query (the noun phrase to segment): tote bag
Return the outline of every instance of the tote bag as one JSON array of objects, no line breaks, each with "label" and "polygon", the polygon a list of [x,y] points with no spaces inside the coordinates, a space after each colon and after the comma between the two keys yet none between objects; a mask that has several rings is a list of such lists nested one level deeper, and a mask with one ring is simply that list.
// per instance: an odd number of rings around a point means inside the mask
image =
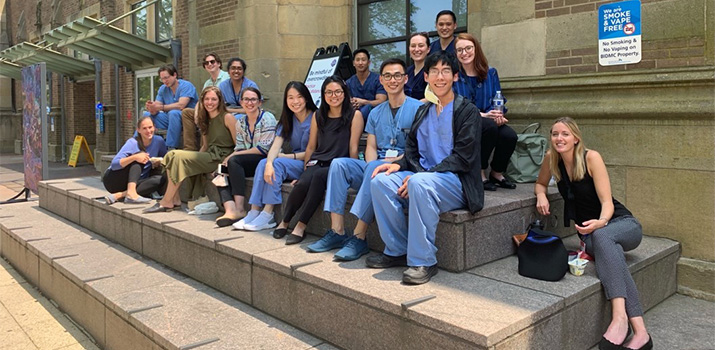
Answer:
[{"label": "tote bag", "polygon": [[518,136],[516,147],[510,158],[505,174],[510,180],[518,183],[535,182],[537,178],[548,145],[547,138],[537,132],[540,127],[540,123],[533,123],[526,127]]}]

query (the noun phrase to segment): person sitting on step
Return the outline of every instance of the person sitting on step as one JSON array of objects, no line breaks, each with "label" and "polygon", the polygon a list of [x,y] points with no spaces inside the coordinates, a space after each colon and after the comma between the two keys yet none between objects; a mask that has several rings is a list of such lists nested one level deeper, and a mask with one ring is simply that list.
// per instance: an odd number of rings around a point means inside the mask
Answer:
[{"label": "person sitting on step", "polygon": [[235,146],[236,134],[236,118],[230,113],[226,109],[222,94],[218,88],[212,86],[203,90],[196,110],[202,137],[202,145],[199,151],[174,150],[167,153],[162,162],[168,176],[167,188],[164,197],[152,207],[144,209],[143,213],[150,213],[171,211],[175,206],[181,206],[181,202],[178,189],[182,182],[188,177],[212,172],[216,170],[218,165],[232,152]]},{"label": "person sitting on step", "polygon": [[154,134],[155,130],[153,120],[147,116],[142,116],[137,123],[137,136],[129,139],[125,143],[112,160],[111,164],[102,177],[102,181],[106,189],[110,192],[105,198],[107,204],[112,204],[123,199],[126,204],[143,204],[151,201],[150,197],[152,193],[157,192],[161,196],[166,188],[166,176],[160,169],[161,159],[167,152],[167,148],[163,138]]},{"label": "person sitting on step", "polygon": [[262,109],[262,96],[259,90],[250,86],[241,91],[241,102],[246,114],[239,114],[235,123],[236,135],[236,145],[233,153],[229,154],[222,162],[228,169],[228,185],[218,188],[221,199],[226,213],[215,221],[221,227],[229,226],[246,216],[244,200],[246,188],[246,177],[253,177],[260,160],[264,160],[275,138],[276,120],[273,114]]},{"label": "person sitting on step", "polygon": [[[642,308],[637,288],[630,272],[623,252],[633,250],[640,244],[642,237],[642,226],[625,206],[612,197],[610,181],[604,160],[598,152],[586,149],[580,129],[573,119],[565,116],[556,120],[552,126],[550,147],[545,156],[534,189],[537,201],[536,208],[541,215],[550,215],[550,205],[547,196],[547,188],[552,176],[556,179],[559,191],[564,200],[564,224],[567,228],[573,219],[580,239],[585,242],[587,253],[594,257],[597,275],[601,281],[606,297],[611,303],[611,321],[599,344],[600,350],[633,349],[652,350],[653,342],[645,327]],[[631,325],[634,335],[628,341]]]},{"label": "person sitting on step", "polygon": [[[302,82],[290,81],[284,91],[283,106],[282,113],[276,131],[276,137],[268,153],[267,158],[260,161],[255,172],[252,190],[249,202],[251,209],[245,217],[232,226],[236,229],[255,231],[276,227],[276,221],[274,217],[274,206],[282,203],[281,189],[284,180],[297,180],[304,171],[304,157],[309,138],[309,134],[314,112],[317,110],[307,87]],[[289,145],[289,150],[286,154],[281,152],[285,143]]]},{"label": "person sitting on step", "polygon": [[298,244],[304,239],[306,227],[310,219],[318,208],[325,194],[329,167],[333,159],[343,157],[357,158],[359,141],[363,130],[364,124],[362,116],[359,111],[355,111],[350,104],[350,93],[346,84],[339,76],[334,75],[325,79],[321,88],[321,105],[313,117],[308,144],[304,156],[305,170],[294,183],[294,187],[290,193],[286,203],[283,219],[272,235],[278,239],[285,236],[290,222],[300,207],[304,208],[292,233],[286,238],[286,245]]},{"label": "person sitting on step", "polygon": [[[458,64],[456,58],[450,53],[439,51],[427,57],[425,64],[425,78],[437,99],[436,103],[429,102],[419,108],[407,137],[404,156],[395,162],[381,165],[374,170],[370,185],[376,221],[385,248],[382,254],[370,256],[366,260],[366,266],[373,268],[386,268],[394,266],[410,266],[404,271],[402,282],[409,284],[422,284],[428,282],[438,272],[435,239],[437,227],[441,213],[465,207],[473,214],[482,209],[484,201],[483,187],[479,177],[481,122],[478,109],[465,98],[454,93],[451,86],[458,78]],[[404,208],[408,208],[408,217],[404,213]]]},{"label": "person sitting on step", "polygon": [[188,108],[194,108],[198,99],[196,90],[192,83],[182,79],[178,79],[177,70],[172,64],[168,64],[159,68],[158,71],[159,77],[163,84],[159,89],[155,101],[150,100],[146,102],[144,116],[151,116],[155,123],[156,127],[167,130],[167,134],[166,143],[168,147],[175,149],[181,148],[182,142],[182,119],[181,114],[183,109]]},{"label": "person sitting on step", "polygon": [[[387,93],[389,99],[371,110],[365,130],[368,134],[364,160],[349,158],[336,158],[330,166],[324,210],[330,213],[331,227],[320,240],[308,246],[310,252],[322,252],[337,248],[341,248],[335,255],[335,259],[348,261],[356,259],[369,252],[366,237],[368,226],[374,219],[374,215],[370,190],[370,183],[374,169],[383,164],[396,161],[403,156],[405,145],[405,134],[410,128],[418,108],[422,106],[421,102],[405,95],[404,88],[408,78],[404,61],[394,57],[383,62],[380,68],[380,81]],[[344,227],[344,214],[349,188],[359,190],[350,211],[359,219],[352,236]]]}]

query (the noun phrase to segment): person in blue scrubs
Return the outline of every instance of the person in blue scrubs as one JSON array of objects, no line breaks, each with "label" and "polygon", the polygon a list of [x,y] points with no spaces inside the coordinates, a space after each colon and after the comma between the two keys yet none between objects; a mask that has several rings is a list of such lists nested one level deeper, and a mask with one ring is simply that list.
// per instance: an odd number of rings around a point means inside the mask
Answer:
[{"label": "person in blue scrubs", "polygon": [[[371,256],[366,259],[366,266],[373,268],[386,268],[394,266],[410,266],[403,274],[403,282],[409,284],[420,284],[428,282],[438,271],[436,253],[435,236],[441,213],[465,207],[473,214],[482,209],[484,201],[482,183],[478,179],[481,134],[479,112],[471,102],[453,92],[452,85],[458,78],[458,63],[452,54],[440,51],[429,55],[425,62],[426,78],[430,88],[439,101],[436,105],[430,102],[419,108],[406,140],[404,156],[395,162],[378,166],[373,172],[373,178],[370,185],[376,220],[385,248],[382,254]],[[409,216],[403,215],[406,207]]]},{"label": "person in blue scrubs", "polygon": [[[517,142],[517,133],[507,125],[508,120],[505,116],[507,111],[505,98],[502,112],[496,109],[492,103],[497,91],[501,91],[497,70],[489,66],[486,58],[478,42],[470,33],[460,33],[456,40],[457,55],[461,68],[459,75],[459,79],[454,85],[455,92],[471,100],[477,106],[483,119],[482,124],[482,135],[481,176],[485,190],[496,191],[498,187],[509,189],[515,189],[516,185],[504,177],[503,173],[507,167]],[[491,170],[487,178],[486,171],[490,166]],[[488,163],[491,156],[492,162]]]},{"label": "person in blue scrubs", "polygon": [[405,94],[418,100],[424,99],[424,93],[426,86],[426,82],[424,78],[424,62],[427,56],[430,52],[430,42],[428,34],[424,32],[412,34],[409,41],[409,50],[410,56],[413,61],[413,65],[407,68],[407,73],[408,79],[405,85]]},{"label": "person in blue scrubs", "polygon": [[[324,211],[329,212],[331,217],[331,229],[318,241],[307,247],[310,252],[322,252],[342,247],[335,255],[335,259],[347,261],[354,260],[369,252],[366,237],[367,227],[374,219],[374,215],[370,190],[370,183],[374,169],[380,165],[398,160],[404,154],[405,134],[411,126],[418,108],[423,104],[419,101],[404,94],[404,87],[409,78],[405,73],[405,62],[397,57],[383,62],[380,69],[380,81],[387,93],[388,99],[373,109],[367,122],[366,131],[368,135],[364,160],[349,158],[337,158],[330,165]],[[346,233],[344,226],[344,214],[349,188],[356,189],[358,193],[350,211],[359,219],[353,234]]]},{"label": "person in blue scrubs", "polygon": [[166,129],[167,133],[166,143],[169,148],[180,148],[182,135],[182,122],[181,113],[184,108],[194,108],[198,100],[198,96],[195,88],[190,82],[178,78],[176,69],[173,65],[169,64],[158,68],[159,77],[163,84],[159,89],[155,101],[150,100],[146,102],[144,116],[151,116],[157,128]]},{"label": "person in blue scrubs", "polygon": [[228,70],[230,79],[222,82],[218,86],[222,94],[225,98],[227,110],[235,115],[238,114],[246,114],[245,110],[241,107],[241,93],[245,88],[252,87],[260,90],[255,82],[245,77],[245,72],[247,68],[245,61],[241,58],[233,57],[228,62]]},{"label": "person in blue scrubs", "polygon": [[439,40],[434,41],[430,46],[430,52],[433,53],[440,51],[446,51],[455,54],[455,37],[454,33],[457,27],[457,21],[455,13],[450,10],[442,10],[437,14],[435,27],[439,37]]},{"label": "person in blue scrubs", "polygon": [[358,49],[353,52],[353,64],[356,70],[356,74],[349,78],[346,83],[350,90],[352,97],[350,102],[355,109],[360,111],[365,121],[367,121],[371,109],[383,102],[387,99],[386,93],[379,79],[379,74],[369,71],[370,61],[370,53],[365,49]]},{"label": "person in blue scrubs", "polygon": [[[312,117],[317,109],[307,88],[302,82],[290,81],[284,90],[283,107],[276,133],[275,139],[266,159],[260,161],[255,172],[252,190],[249,202],[251,209],[245,217],[232,226],[237,229],[244,229],[250,231],[256,231],[275,227],[274,206],[282,203],[281,190],[284,180],[297,180],[304,171],[304,157],[309,138]],[[289,149],[283,154],[283,146],[286,142],[290,145]]]}]

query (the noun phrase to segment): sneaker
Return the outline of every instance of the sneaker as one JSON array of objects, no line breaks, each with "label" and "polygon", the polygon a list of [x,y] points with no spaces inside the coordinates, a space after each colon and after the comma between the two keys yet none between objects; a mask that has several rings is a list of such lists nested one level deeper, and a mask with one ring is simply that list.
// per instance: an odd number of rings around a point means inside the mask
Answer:
[{"label": "sneaker", "polygon": [[427,266],[409,267],[403,274],[403,282],[407,284],[423,284],[429,282],[432,276],[437,275],[438,271],[436,264],[431,266]]},{"label": "sneaker", "polygon": [[272,228],[276,226],[277,224],[274,219],[274,214],[261,211],[259,215],[256,218],[249,222],[244,224],[244,230],[251,231],[257,231]]},{"label": "sneaker", "polygon": [[249,223],[253,220],[258,217],[261,212],[257,210],[249,210],[249,211],[246,216],[237,222],[233,224],[233,228],[239,230],[243,230],[245,229],[245,225]]},{"label": "sneaker", "polygon": [[104,197],[104,198],[107,205],[111,205],[115,203],[116,201],[116,200],[113,194],[109,194]]},{"label": "sneaker", "polygon": [[326,233],[321,239],[307,247],[309,252],[323,252],[338,248],[342,248],[350,236],[347,232],[342,235],[337,234],[336,232],[331,229],[329,229]]},{"label": "sneaker", "polygon": [[135,199],[133,199],[129,197],[126,197],[124,201],[125,204],[144,204],[149,203],[153,201],[152,199],[140,196],[139,196]]},{"label": "sneaker", "polygon": [[335,254],[335,258],[339,260],[348,261],[352,261],[357,259],[369,252],[369,248],[366,240],[357,237],[353,235],[346,242],[344,247]]},{"label": "sneaker", "polygon": [[366,259],[366,266],[372,268],[387,268],[397,266],[407,266],[406,255],[399,256],[395,257],[387,255],[383,253],[382,254],[376,255],[371,256]]}]

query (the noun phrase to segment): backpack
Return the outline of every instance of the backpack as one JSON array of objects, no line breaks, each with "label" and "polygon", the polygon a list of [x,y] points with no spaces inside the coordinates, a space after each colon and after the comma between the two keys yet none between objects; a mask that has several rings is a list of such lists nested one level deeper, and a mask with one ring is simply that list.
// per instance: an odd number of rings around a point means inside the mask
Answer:
[{"label": "backpack", "polygon": [[[547,148],[548,143],[546,137],[537,132],[540,127],[540,123],[532,123],[525,128],[522,133],[518,134],[517,142],[504,175],[512,181],[519,183],[531,182],[535,182],[538,176]],[[532,132],[528,132],[532,127],[536,127]]]}]

